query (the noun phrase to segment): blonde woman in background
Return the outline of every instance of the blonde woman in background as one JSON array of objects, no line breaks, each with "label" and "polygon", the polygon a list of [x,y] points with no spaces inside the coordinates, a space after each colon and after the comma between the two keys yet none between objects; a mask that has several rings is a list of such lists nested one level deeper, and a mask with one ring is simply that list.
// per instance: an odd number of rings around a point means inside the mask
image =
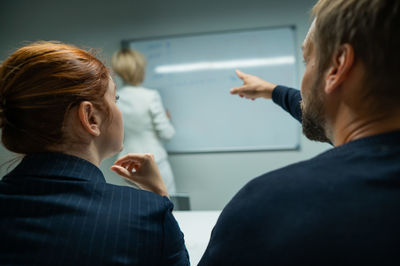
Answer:
[{"label": "blonde woman in background", "polygon": [[124,148],[120,156],[129,152],[134,152],[139,153],[144,152],[154,154],[155,159],[159,168],[162,177],[167,187],[168,192],[172,195],[176,193],[175,181],[168,159],[167,153],[163,146],[162,141],[169,140],[174,136],[175,132],[174,128],[170,121],[169,113],[165,110],[159,93],[155,90],[145,88],[141,86],[145,77],[146,59],[141,53],[135,50],[123,49],[114,54],[112,60],[112,67],[115,73],[122,78],[124,85],[118,92],[120,98],[118,105],[123,114],[125,135],[124,136]]}]

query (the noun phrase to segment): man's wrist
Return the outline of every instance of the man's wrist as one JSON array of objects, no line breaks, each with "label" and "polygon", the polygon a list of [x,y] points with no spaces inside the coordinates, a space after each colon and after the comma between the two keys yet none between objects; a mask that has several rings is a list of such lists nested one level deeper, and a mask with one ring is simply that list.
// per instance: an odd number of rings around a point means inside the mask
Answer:
[{"label": "man's wrist", "polygon": [[274,90],[278,85],[277,85],[269,82],[265,82],[264,86],[263,87],[263,92],[264,92],[262,97],[266,99],[270,99],[272,98],[272,94]]}]

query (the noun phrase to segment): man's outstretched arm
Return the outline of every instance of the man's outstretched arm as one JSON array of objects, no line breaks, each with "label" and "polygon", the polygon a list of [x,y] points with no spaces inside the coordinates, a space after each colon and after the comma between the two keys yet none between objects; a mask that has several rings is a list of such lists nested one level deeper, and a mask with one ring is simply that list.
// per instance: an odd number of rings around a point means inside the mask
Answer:
[{"label": "man's outstretched arm", "polygon": [[233,88],[230,90],[231,94],[236,94],[240,96],[245,98],[254,100],[258,98],[272,99],[274,103],[275,103],[291,114],[295,119],[301,122],[301,110],[300,103],[302,99],[299,90],[278,85],[272,83],[264,80],[256,76],[244,73],[236,69],[236,73],[241,80],[243,80],[243,85],[239,87]]}]

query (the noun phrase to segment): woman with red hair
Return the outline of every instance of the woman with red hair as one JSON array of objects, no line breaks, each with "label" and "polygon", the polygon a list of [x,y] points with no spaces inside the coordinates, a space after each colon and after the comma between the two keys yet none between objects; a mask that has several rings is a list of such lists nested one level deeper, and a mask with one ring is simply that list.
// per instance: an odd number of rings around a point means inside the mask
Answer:
[{"label": "woman with red hair", "polygon": [[123,126],[121,113],[116,105],[117,98],[114,84],[106,67],[91,53],[73,46],[55,42],[37,42],[18,49],[0,67],[0,119],[3,145],[9,150],[24,156],[18,166],[0,181],[0,224],[1,232],[0,265],[27,265],[185,265],[189,264],[182,233],[172,214],[173,207],[152,155],[148,154],[129,154],[117,160],[111,169],[136,183],[142,190],[108,184],[98,167],[103,160],[122,150]]}]

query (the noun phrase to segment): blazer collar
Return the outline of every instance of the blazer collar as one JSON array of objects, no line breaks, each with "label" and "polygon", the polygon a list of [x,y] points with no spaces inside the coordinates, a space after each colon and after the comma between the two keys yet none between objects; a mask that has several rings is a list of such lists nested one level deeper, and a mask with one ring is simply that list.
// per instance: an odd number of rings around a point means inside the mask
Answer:
[{"label": "blazer collar", "polygon": [[3,178],[14,177],[28,177],[33,176],[36,178],[44,177],[44,178],[48,177],[60,179],[64,179],[81,180],[95,182],[106,182],[103,174],[98,167],[88,161],[78,157],[61,153],[55,153],[48,152],[44,153],[38,153],[26,155],[17,167],[6,176]]}]

